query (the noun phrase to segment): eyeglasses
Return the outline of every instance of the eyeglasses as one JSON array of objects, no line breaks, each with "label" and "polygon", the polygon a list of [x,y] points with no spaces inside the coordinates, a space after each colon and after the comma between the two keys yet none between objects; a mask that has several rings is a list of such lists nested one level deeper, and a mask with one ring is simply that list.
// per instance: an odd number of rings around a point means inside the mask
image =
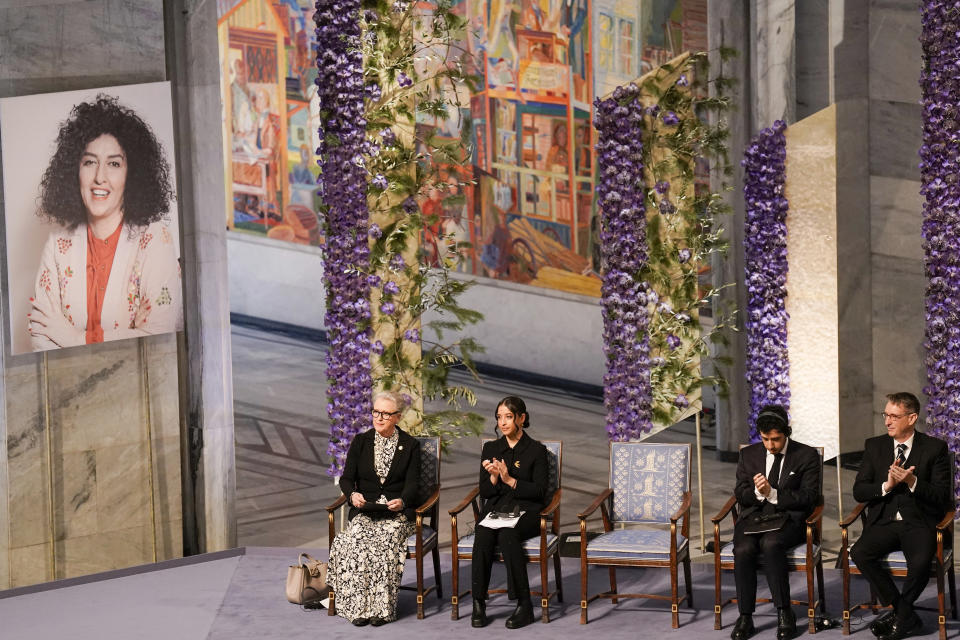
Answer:
[{"label": "eyeglasses", "polygon": [[372,415],[374,419],[388,419],[392,417],[400,414],[400,411],[387,412],[385,411],[373,410]]},{"label": "eyeglasses", "polygon": [[889,419],[896,421],[913,414],[914,412],[907,413],[900,415],[893,414],[889,414],[884,412],[880,414],[884,420]]}]

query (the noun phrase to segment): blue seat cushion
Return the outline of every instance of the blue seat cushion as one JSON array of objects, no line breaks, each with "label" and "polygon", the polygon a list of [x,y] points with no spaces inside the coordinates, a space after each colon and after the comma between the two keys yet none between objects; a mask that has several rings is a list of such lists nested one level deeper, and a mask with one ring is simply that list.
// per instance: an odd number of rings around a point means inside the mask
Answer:
[{"label": "blue seat cushion", "polygon": [[[422,526],[423,544],[423,549],[429,549],[436,544],[437,538],[437,532],[428,526]],[[414,534],[409,537],[407,541],[407,551],[410,555],[416,552],[416,535]]]},{"label": "blue seat cushion", "polygon": [[[787,557],[789,565],[801,566],[805,564],[806,560],[806,543],[805,542],[789,549],[787,553]],[[728,542],[722,546],[720,554],[722,562],[734,562],[733,542]],[[820,545],[815,544],[812,551],[815,559],[820,550]],[[763,565],[763,557],[761,553],[758,564]]]},{"label": "blue seat cushion", "polygon": [[[893,569],[906,570],[907,566],[906,559],[902,551],[896,551],[889,554],[883,559],[882,564],[886,569]],[[944,564],[947,568],[953,561],[953,549],[949,548],[944,548]],[[935,571],[936,565],[936,558],[934,557],[931,564],[931,569]],[[850,567],[857,567],[852,557],[849,556]]]},{"label": "blue seat cushion", "polygon": [[[594,559],[608,558],[613,559],[657,560],[667,561],[670,557],[670,531],[631,529],[623,529],[604,533],[590,541],[587,546],[587,559]],[[677,553],[679,554],[685,550],[689,541],[678,533],[677,538]]]},{"label": "blue seat cushion", "polygon": [[[459,554],[472,554],[472,550],[474,541],[474,534],[470,534],[463,537],[459,538],[457,548]],[[540,550],[540,536],[530,538],[524,542],[524,549],[528,555],[538,555]],[[547,535],[547,555],[553,554],[557,549],[559,537],[549,532]],[[499,548],[497,552],[499,556]]]}]

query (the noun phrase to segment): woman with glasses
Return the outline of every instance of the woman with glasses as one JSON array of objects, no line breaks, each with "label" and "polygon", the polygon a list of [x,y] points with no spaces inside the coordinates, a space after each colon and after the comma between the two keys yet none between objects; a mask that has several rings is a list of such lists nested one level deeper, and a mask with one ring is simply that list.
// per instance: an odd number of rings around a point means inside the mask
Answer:
[{"label": "woman with glasses", "polygon": [[349,449],[339,485],[349,502],[349,527],[335,538],[330,550],[327,584],[335,590],[336,612],[356,626],[380,626],[396,619],[397,596],[406,557],[406,540],[414,533],[416,501],[420,471],[419,442],[396,426],[407,405],[402,395],[392,392],[380,392],[373,399],[373,428],[354,437]]},{"label": "woman with glasses", "polygon": [[[527,574],[527,557],[523,549],[524,541],[539,534],[540,520],[539,514],[550,498],[547,454],[545,446],[525,433],[531,424],[524,401],[518,397],[508,395],[498,403],[495,414],[497,428],[502,435],[500,439],[484,444],[479,479],[479,494],[482,499],[481,523],[477,525],[472,553],[472,584],[473,606],[471,621],[472,627],[484,627],[489,623],[485,607],[495,549],[499,547],[506,567],[509,599],[517,601],[516,610],[506,620],[506,628],[514,629],[529,625],[534,618]],[[503,513],[523,513],[513,527],[492,528],[482,525],[482,518]]]}]

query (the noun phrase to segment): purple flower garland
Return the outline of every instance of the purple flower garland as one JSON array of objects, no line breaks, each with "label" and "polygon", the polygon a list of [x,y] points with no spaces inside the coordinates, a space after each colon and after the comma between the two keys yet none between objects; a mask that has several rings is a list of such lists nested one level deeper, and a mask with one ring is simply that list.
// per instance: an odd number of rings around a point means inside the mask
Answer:
[{"label": "purple flower garland", "polygon": [[644,199],[642,141],[644,109],[637,99],[640,90],[634,85],[624,88],[617,88],[611,99],[595,101],[595,125],[598,131],[597,156],[599,175],[597,194],[602,222],[600,238],[605,270],[602,286],[603,334],[607,368],[604,378],[604,400],[607,412],[606,428],[611,441],[634,440],[652,429],[652,396],[650,380],[648,294],[652,292],[646,282],[638,281],[638,275],[648,258]]},{"label": "purple flower garland", "polygon": [[[922,235],[924,239],[925,265],[928,282],[926,292],[926,361],[928,384],[923,391],[928,396],[927,419],[930,434],[945,440],[951,450],[960,457],[960,181],[960,83],[960,12],[954,2],[923,1],[921,5],[922,43],[924,64],[921,78],[923,113],[923,143],[920,149],[921,193],[924,197]],[[960,496],[960,469],[954,468],[956,484]]]},{"label": "purple flower garland", "polygon": [[324,252],[327,304],[326,325],[329,347],[326,363],[329,383],[327,408],[331,432],[328,453],[331,457],[330,475],[341,476],[348,447],[354,436],[369,427],[371,406],[370,322],[369,287],[364,274],[369,268],[367,182],[364,154],[366,150],[363,70],[359,0],[317,0],[315,17],[317,41],[318,95],[320,107],[319,147],[317,153],[321,170],[318,182],[326,216],[326,240]]},{"label": "purple flower garland", "polygon": [[787,341],[787,314],[785,307],[787,270],[786,219],[789,204],[783,194],[785,179],[785,122],[777,120],[772,127],[762,130],[754,139],[746,151],[742,164],[744,168],[744,193],[746,205],[745,234],[745,271],[747,287],[747,305],[745,322],[747,342],[746,376],[751,391],[750,400],[749,426],[751,440],[757,440],[756,419],[761,407],[767,404],[779,404],[788,409],[790,398]]}]

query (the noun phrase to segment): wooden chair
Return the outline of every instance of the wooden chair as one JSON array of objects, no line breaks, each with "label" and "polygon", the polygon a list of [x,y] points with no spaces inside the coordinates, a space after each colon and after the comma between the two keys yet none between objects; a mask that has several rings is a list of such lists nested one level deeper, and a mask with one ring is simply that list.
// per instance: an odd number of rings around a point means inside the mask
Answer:
[{"label": "wooden chair", "polygon": [[[549,503],[540,513],[540,535],[527,540],[524,545],[529,562],[539,564],[541,584],[539,590],[531,590],[531,595],[541,596],[542,623],[549,623],[549,601],[555,594],[559,602],[563,601],[559,551],[559,529],[562,471],[562,441],[541,441],[547,449],[549,482],[553,494]],[[475,486],[459,505],[449,511],[452,525],[452,620],[459,620],[459,599],[471,593],[471,589],[459,592],[459,565],[461,560],[472,560],[474,533],[460,537],[458,533],[458,515],[471,505],[475,522],[480,522],[480,506],[479,489]],[[548,560],[552,555],[554,563],[556,591],[548,591]],[[488,593],[505,593],[506,589],[488,589]]]},{"label": "wooden chair", "polygon": [[[691,444],[628,442],[612,442],[610,446],[609,488],[599,494],[588,508],[577,516],[580,520],[581,566],[581,624],[587,624],[588,603],[598,598],[610,598],[615,605],[620,598],[643,598],[671,601],[672,627],[679,628],[679,604],[685,601],[692,607],[691,577],[689,547],[690,475]],[[618,566],[670,568],[671,595],[636,593],[618,594],[615,571]],[[588,569],[590,565],[608,566],[610,591],[588,596]],[[600,507],[604,532],[588,542],[586,521]],[[631,525],[640,523],[669,525],[669,530],[662,527],[656,530],[632,528],[615,529],[615,525]],[[683,562],[686,596],[678,597],[678,565]]]},{"label": "wooden chair", "polygon": [[[417,590],[417,619],[424,619],[424,597],[435,589],[438,599],[442,599],[442,589],[438,543],[437,523],[439,516],[440,469],[441,451],[439,437],[416,437],[420,444],[421,460],[420,483],[418,495],[419,506],[416,510],[415,533],[407,539],[407,559],[413,559],[416,563],[416,587],[401,586],[400,589]],[[335,511],[346,503],[347,496],[341,495],[334,503],[326,507],[328,515],[328,548],[332,548],[335,533]],[[423,568],[423,558],[427,552],[432,553],[435,579],[435,584],[424,589]],[[335,594],[331,588],[328,615],[335,615]],[[430,524],[423,524],[426,517]]]},{"label": "wooden chair", "polygon": [[[806,527],[805,542],[795,546],[787,551],[789,572],[804,572],[806,576],[807,590],[807,600],[791,600],[791,604],[807,606],[808,624],[808,633],[812,634],[816,633],[816,613],[818,608],[823,611],[825,596],[822,560],[822,516],[824,507],[823,488],[823,447],[815,447],[819,453],[821,465],[820,484],[817,504],[805,523]],[[722,601],[722,590],[721,577],[722,571],[734,571],[734,553],[732,541],[722,545],[720,539],[720,524],[728,514],[732,514],[734,527],[739,515],[739,508],[735,494],[731,496],[728,501],[712,519],[714,527],[715,601],[715,629],[722,629],[721,611],[726,605],[737,602],[736,596]],[[814,575],[817,583],[817,599],[814,599]],[[771,602],[771,598],[757,598],[756,602]],[[761,555],[759,566],[763,567],[763,559]]]},{"label": "wooden chair", "polygon": [[[939,640],[946,640],[946,612],[944,586],[945,578],[949,578],[950,609],[953,620],[958,620],[955,573],[952,544],[954,533],[954,518],[956,514],[956,506],[945,512],[943,517],[936,527],[936,551],[931,567],[931,573],[937,577]],[[841,553],[838,563],[842,571],[843,606],[842,627],[842,635],[850,635],[850,615],[852,611],[869,608],[876,614],[878,610],[884,607],[878,603],[871,587],[871,601],[850,606],[850,574],[862,574],[848,554],[852,545],[849,541],[849,527],[859,520],[865,525],[865,503],[858,503],[848,516],[839,523],[841,530]],[[902,551],[897,551],[887,555],[882,564],[896,577],[905,577],[907,573],[906,559]],[[950,471],[956,469],[954,456],[950,454]],[[951,489],[951,495],[955,495],[955,479]]]}]

